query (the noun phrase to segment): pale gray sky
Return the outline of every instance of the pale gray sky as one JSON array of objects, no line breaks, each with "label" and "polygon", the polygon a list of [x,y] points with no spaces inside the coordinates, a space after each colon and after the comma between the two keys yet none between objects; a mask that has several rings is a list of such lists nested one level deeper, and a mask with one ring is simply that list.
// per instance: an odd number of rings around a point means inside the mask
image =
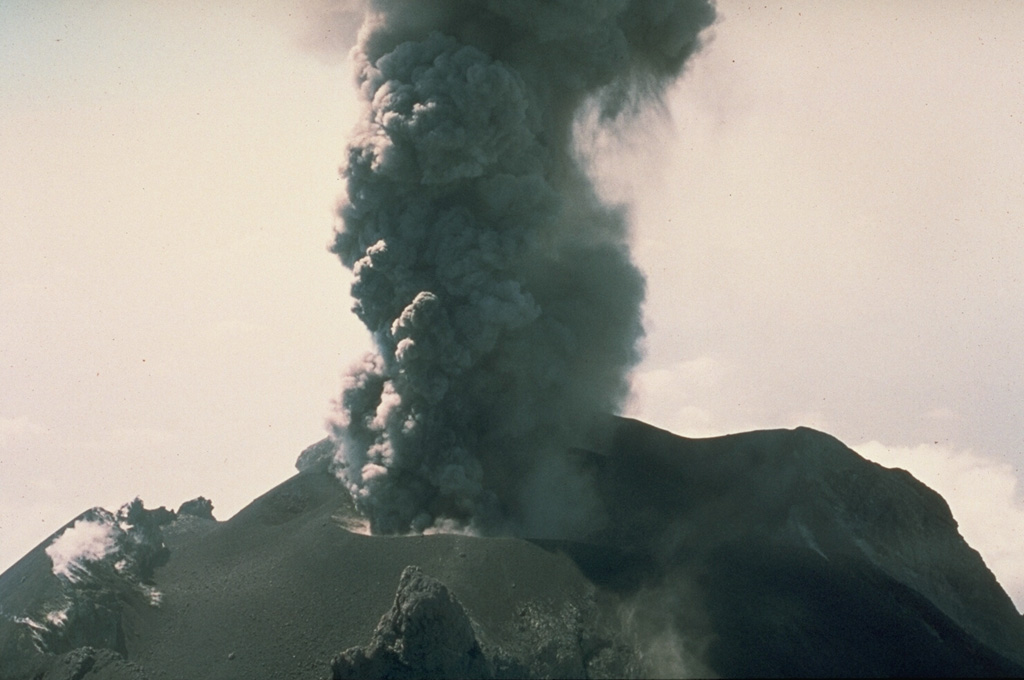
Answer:
[{"label": "pale gray sky", "polygon": [[[802,424],[824,429],[880,463],[905,467],[946,496],[969,542],[980,551],[1020,606],[1024,603],[1024,495],[1018,485],[1024,452],[1024,6],[1013,2],[758,3],[723,2],[710,45],[671,95],[664,114],[605,144],[598,165],[608,194],[632,200],[637,258],[649,277],[647,358],[639,369],[629,413],[678,433],[696,435]],[[347,272],[326,251],[345,140],[358,112],[347,66],[331,48],[343,27],[317,20],[331,35],[313,32],[305,17],[318,2],[92,2],[0,0],[0,542],[2,570],[64,522],[93,504],[113,508],[139,494],[150,505],[174,505],[200,494],[212,498],[222,519],[291,473],[296,453],[317,439],[345,369],[369,344],[349,308]]]}]

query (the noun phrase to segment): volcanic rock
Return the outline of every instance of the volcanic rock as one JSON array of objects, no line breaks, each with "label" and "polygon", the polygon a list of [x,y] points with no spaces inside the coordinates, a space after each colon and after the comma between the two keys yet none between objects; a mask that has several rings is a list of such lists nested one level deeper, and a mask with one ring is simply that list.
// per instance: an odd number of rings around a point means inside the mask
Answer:
[{"label": "volcanic rock", "polygon": [[81,680],[85,678],[92,680],[148,680],[142,668],[124,659],[117,653],[108,649],[95,649],[91,647],[81,647],[62,655],[38,680]]},{"label": "volcanic rock", "polygon": [[187,515],[205,519],[214,520],[213,511],[213,502],[201,496],[185,502],[179,508],[176,515],[179,517]]},{"label": "volcanic rock", "polygon": [[461,605],[441,582],[424,574],[420,568],[411,566],[403,570],[392,609],[379,621],[369,645],[348,649],[333,661],[332,668],[334,680],[346,680],[354,678],[492,678],[493,672],[477,640],[470,620]]}]

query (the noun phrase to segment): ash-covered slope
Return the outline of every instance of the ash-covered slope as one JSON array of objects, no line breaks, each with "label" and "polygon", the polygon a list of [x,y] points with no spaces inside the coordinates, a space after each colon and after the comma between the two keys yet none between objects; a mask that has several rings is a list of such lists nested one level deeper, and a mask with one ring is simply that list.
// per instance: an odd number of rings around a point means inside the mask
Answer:
[{"label": "ash-covered slope", "polygon": [[[449,536],[370,537],[352,531],[363,523],[342,486],[322,470],[299,474],[262,496],[226,523],[181,514],[158,526],[170,559],[122,587],[83,578],[78,584],[116,593],[118,606],[98,609],[95,617],[64,621],[62,641],[84,640],[74,648],[41,645],[30,622],[44,622],[70,586],[55,573],[47,541],[0,577],[0,678],[209,678],[469,675],[503,677],[934,675],[957,676],[1024,676],[1024,624],[978,554],[963,541],[943,499],[907,474],[865,461],[831,437],[809,430],[757,432],[703,440],[683,439],[635,421],[620,420],[608,451],[576,453],[574,460],[603,503],[604,526],[583,539]],[[462,652],[433,654],[443,639]],[[105,646],[102,630],[121,631]],[[134,594],[158,591],[159,600]]]},{"label": "ash-covered slope", "polygon": [[714,634],[705,658],[716,671],[729,675],[774,674],[957,675],[958,664],[967,663],[972,670],[961,669],[966,675],[1002,672],[1000,663],[991,666],[976,641],[1019,664],[1024,663],[1024,622],[980,556],[963,539],[944,499],[905,471],[887,469],[866,460],[829,435],[807,429],[763,431],[699,440],[682,438],[635,421],[622,420],[608,456],[591,458],[606,507],[612,508],[609,525],[593,539],[648,553],[659,573],[678,574],[686,588],[699,596],[701,610]]}]

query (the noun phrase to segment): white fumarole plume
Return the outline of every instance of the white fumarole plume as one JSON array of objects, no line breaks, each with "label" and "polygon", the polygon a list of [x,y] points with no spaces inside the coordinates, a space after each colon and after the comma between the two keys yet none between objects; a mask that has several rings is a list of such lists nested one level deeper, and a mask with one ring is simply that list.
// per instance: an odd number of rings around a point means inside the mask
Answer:
[{"label": "white fumarole plume", "polygon": [[603,414],[617,411],[627,392],[627,371],[637,362],[645,279],[630,259],[623,210],[601,204],[583,169],[572,137],[574,123],[585,107],[606,123],[659,94],[700,46],[699,34],[714,20],[714,7],[705,0],[382,0],[370,3],[354,54],[360,91],[369,108],[349,147],[344,172],[347,184],[332,250],[354,274],[354,310],[371,331],[377,348],[346,379],[331,432],[338,445],[334,467],[377,533],[423,531],[435,527],[461,527],[481,531],[530,531],[535,478],[561,468],[553,462],[588,435]]}]

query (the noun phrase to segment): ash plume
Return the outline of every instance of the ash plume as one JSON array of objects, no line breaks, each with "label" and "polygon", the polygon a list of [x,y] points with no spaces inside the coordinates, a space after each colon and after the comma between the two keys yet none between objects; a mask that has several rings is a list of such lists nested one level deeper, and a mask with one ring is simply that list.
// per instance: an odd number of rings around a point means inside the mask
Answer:
[{"label": "ash plume", "polygon": [[557,515],[537,510],[530,494],[564,492],[563,503],[586,508],[585,484],[543,478],[573,475],[563,454],[590,436],[603,414],[616,412],[627,393],[627,372],[638,360],[644,278],[630,258],[624,210],[602,204],[585,172],[573,136],[574,124],[585,111],[606,125],[658,96],[700,46],[700,32],[714,20],[714,7],[704,0],[454,0],[443,2],[384,0],[370,3],[354,54],[357,83],[368,110],[348,149],[339,224],[331,249],[354,274],[354,311],[372,332],[377,351],[349,371],[332,425],[336,470],[378,534],[446,528],[534,531]]}]

